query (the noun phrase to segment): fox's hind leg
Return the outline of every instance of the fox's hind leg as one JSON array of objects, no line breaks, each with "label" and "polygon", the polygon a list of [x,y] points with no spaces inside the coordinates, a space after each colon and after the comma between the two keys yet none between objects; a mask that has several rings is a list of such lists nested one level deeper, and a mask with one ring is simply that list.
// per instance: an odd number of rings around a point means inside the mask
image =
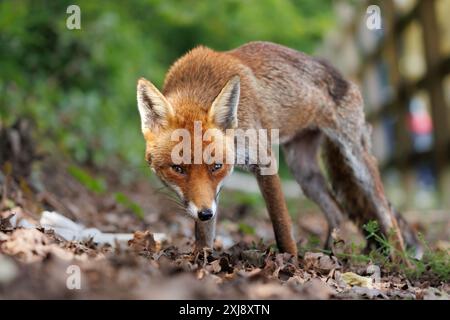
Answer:
[{"label": "fox's hind leg", "polygon": [[290,169],[296,180],[300,185],[305,195],[317,204],[325,215],[328,223],[328,232],[327,239],[325,244],[327,248],[330,248],[332,239],[331,234],[333,230],[339,228],[343,220],[343,214],[328,185],[328,183],[322,173],[318,161],[318,152],[324,135],[319,130],[308,130],[301,133],[287,143],[283,145],[286,161]]}]

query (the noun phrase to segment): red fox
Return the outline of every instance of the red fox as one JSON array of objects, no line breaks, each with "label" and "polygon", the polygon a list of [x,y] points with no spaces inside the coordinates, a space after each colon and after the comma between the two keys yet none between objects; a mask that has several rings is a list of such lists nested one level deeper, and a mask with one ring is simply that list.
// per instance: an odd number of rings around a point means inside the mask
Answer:
[{"label": "red fox", "polygon": [[[190,51],[173,64],[166,77],[162,93],[151,83],[143,78],[139,79],[137,87],[137,99],[142,131],[146,142],[146,159],[157,176],[177,193],[190,216],[195,219],[196,244],[200,247],[212,247],[215,234],[217,203],[223,180],[232,172],[233,164],[221,162],[211,163],[173,163],[172,150],[178,142],[170,138],[175,130],[182,128],[193,134],[195,122],[200,122],[203,131],[212,128],[218,129],[227,151],[235,141],[224,136],[227,129],[278,129],[280,145],[285,154],[286,163],[307,197],[315,201],[325,215],[329,225],[328,244],[332,241],[330,232],[340,227],[345,214],[361,225],[373,219],[378,221],[382,232],[396,243],[397,248],[403,251],[405,247],[404,238],[411,246],[417,246],[418,242],[413,232],[399,214],[394,211],[386,198],[375,158],[370,153],[370,130],[363,113],[363,101],[359,90],[356,85],[348,81],[326,61],[283,46],[267,42],[252,42],[230,51],[220,52],[201,46]],[[241,165],[255,175],[272,222],[276,240],[279,250],[297,256],[297,247],[292,234],[291,220],[284,199],[279,176],[275,174],[265,175],[261,173],[261,166],[257,163],[252,165]],[[324,159],[329,170],[330,185],[322,173],[318,161],[318,155],[321,145],[324,150]],[[205,147],[211,142],[201,141]]]}]

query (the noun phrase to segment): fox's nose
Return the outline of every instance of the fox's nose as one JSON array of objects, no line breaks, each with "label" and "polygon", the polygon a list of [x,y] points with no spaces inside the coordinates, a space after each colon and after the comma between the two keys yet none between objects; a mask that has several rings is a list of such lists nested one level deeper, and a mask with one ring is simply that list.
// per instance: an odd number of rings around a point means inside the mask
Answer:
[{"label": "fox's nose", "polygon": [[199,211],[198,212],[198,218],[202,221],[206,221],[212,218],[213,214],[213,213],[211,209],[203,209]]}]

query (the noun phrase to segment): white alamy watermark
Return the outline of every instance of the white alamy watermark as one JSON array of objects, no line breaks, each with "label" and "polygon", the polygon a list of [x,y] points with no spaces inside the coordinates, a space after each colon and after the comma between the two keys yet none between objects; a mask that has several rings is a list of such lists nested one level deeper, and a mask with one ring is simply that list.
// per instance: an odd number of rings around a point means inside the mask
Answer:
[{"label": "white alamy watermark", "polygon": [[67,267],[66,272],[68,276],[66,280],[66,285],[67,289],[72,290],[80,290],[81,288],[81,271],[79,266],[77,265],[71,265]]},{"label": "white alamy watermark", "polygon": [[262,175],[272,175],[277,173],[278,169],[277,165],[279,156],[279,129],[227,129],[224,134],[221,130],[214,128],[203,130],[201,121],[195,121],[193,133],[186,129],[182,128],[174,130],[171,135],[171,141],[178,143],[172,148],[171,157],[172,162],[177,165],[184,164],[211,164],[218,163],[234,165],[249,166],[257,165]]},{"label": "white alamy watermark", "polygon": [[81,28],[81,10],[79,6],[77,5],[71,5],[67,7],[66,12],[69,15],[66,20],[66,27],[70,30],[80,30]]},{"label": "white alamy watermark", "polygon": [[379,6],[377,5],[371,5],[367,8],[366,13],[367,16],[366,21],[366,25],[369,30],[380,30],[382,27],[382,23],[381,10]]}]

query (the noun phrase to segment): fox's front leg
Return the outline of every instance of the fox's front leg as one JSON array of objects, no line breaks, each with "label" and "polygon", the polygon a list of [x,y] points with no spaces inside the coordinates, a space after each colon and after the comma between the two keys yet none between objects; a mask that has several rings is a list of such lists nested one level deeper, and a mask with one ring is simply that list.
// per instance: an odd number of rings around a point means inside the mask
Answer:
[{"label": "fox's front leg", "polygon": [[216,219],[215,215],[213,218],[207,221],[195,221],[195,235],[196,241],[195,245],[196,249],[203,249],[204,247],[213,248],[213,246],[215,235]]},{"label": "fox's front leg", "polygon": [[292,234],[292,224],[283,195],[280,178],[277,174],[271,175],[261,175],[258,171],[256,174],[257,181],[266,204],[270,218],[272,222],[278,249],[283,252],[287,252],[291,254],[295,257],[297,257],[297,247]]}]

